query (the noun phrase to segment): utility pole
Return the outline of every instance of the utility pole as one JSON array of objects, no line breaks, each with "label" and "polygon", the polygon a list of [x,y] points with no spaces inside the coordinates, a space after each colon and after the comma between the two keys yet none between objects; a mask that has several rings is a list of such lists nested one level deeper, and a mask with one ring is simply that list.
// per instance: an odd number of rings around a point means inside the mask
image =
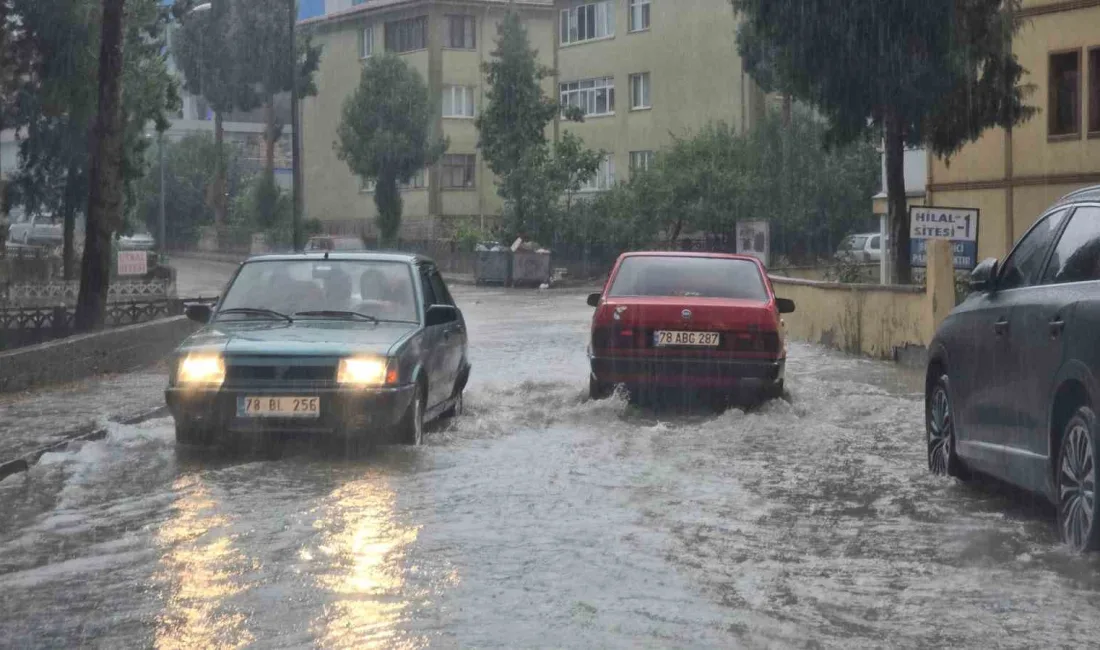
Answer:
[{"label": "utility pole", "polygon": [[300,153],[300,126],[298,80],[298,59],[295,30],[296,24],[296,0],[287,0],[290,41],[291,89],[291,118],[292,132],[291,136],[292,176],[292,219],[293,249],[298,252],[303,249],[301,216],[302,210],[302,183]]},{"label": "utility pole", "polygon": [[164,132],[158,132],[158,149],[160,185],[159,208],[159,232],[158,241],[160,254],[163,256],[167,253],[166,238],[166,199],[164,145]]}]

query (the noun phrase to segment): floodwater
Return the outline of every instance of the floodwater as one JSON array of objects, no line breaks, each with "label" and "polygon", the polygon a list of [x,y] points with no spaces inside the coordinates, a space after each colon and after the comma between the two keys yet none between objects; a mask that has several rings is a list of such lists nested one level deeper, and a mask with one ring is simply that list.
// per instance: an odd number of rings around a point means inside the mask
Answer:
[{"label": "floodwater", "polygon": [[372,458],[352,460],[292,447],[277,460],[177,453],[169,419],[113,428],[106,439],[45,457],[28,472],[0,482],[0,647],[313,648],[761,648],[1087,647],[1100,637],[1100,559],[1072,554],[1057,542],[1048,506],[997,484],[966,485],[926,473],[919,375],[795,343],[788,363],[790,399],[723,414],[660,412],[631,406],[619,399],[588,403],[584,347],[590,311],[581,293],[455,289],[468,319],[474,368],[464,416],[434,428],[422,448],[386,448]]}]

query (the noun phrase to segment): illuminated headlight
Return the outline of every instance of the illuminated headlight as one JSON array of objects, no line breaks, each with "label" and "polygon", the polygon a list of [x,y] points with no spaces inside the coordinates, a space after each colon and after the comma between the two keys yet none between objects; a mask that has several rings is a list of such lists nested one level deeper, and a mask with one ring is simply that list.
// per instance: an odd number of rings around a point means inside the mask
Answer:
[{"label": "illuminated headlight", "polygon": [[178,367],[177,376],[178,383],[182,385],[207,385],[220,386],[225,380],[225,366],[221,356],[214,354],[191,354],[184,358]]},{"label": "illuminated headlight", "polygon": [[338,377],[338,383],[343,385],[362,386],[381,386],[391,380],[390,374],[394,375],[391,379],[396,380],[396,372],[387,374],[387,361],[383,358],[363,357],[343,358],[339,364]]}]

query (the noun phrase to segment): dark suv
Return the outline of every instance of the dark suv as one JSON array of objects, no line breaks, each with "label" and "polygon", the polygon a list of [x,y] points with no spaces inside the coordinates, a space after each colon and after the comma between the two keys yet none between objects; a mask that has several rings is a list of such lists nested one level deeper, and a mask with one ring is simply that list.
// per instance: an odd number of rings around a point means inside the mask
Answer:
[{"label": "dark suv", "polygon": [[1069,193],[1045,212],[1019,241],[1003,263],[987,258],[973,270],[970,295],[941,325],[931,345],[926,380],[926,421],[928,461],[931,472],[965,478],[973,469],[1048,497],[1057,507],[1059,532],[1065,542],[1080,551],[1100,548],[1100,514],[1096,492],[1096,469],[1100,456],[1096,412],[1100,407],[1100,234],[1100,185]]}]

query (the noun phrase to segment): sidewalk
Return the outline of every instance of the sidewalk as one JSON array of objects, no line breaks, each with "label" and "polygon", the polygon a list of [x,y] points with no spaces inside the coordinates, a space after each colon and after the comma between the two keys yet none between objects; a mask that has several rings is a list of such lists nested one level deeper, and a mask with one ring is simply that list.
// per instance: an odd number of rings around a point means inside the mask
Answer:
[{"label": "sidewalk", "polygon": [[163,391],[167,384],[166,367],[159,366],[123,375],[99,377],[71,384],[0,396],[0,463],[23,456],[40,448],[85,433],[89,433],[110,420],[119,421],[143,415],[164,405]]}]

